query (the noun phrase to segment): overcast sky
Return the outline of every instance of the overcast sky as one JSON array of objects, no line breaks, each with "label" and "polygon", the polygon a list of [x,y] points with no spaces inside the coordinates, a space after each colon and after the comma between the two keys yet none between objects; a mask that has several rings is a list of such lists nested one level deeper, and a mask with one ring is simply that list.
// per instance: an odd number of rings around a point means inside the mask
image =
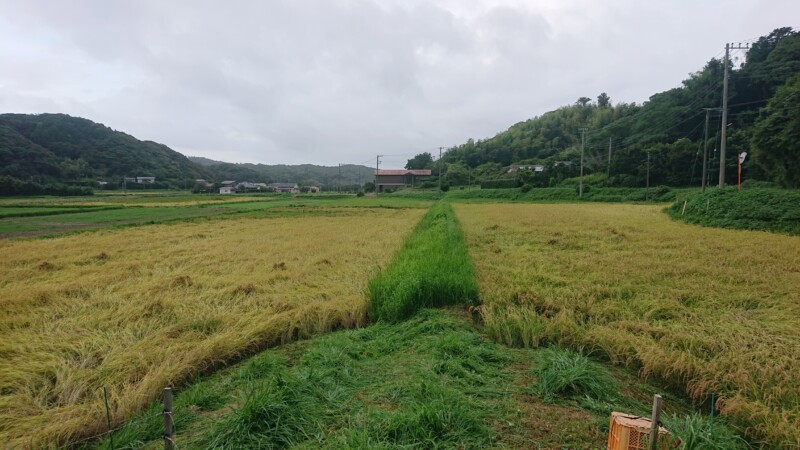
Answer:
[{"label": "overcast sky", "polygon": [[271,0],[253,1],[97,0],[75,1],[0,0],[0,112],[36,113],[58,112],[87,118],[142,139],[161,142],[182,153],[231,162],[312,164],[371,163],[376,153],[385,154],[384,167],[401,167],[413,154],[492,136],[513,124],[573,102],[580,96],[594,97],[606,91],[614,102],[644,102],[651,94],[677,86],[691,72],[699,70],[711,58],[722,54],[725,42],[750,40],[783,26],[798,27],[800,4],[797,0],[653,1],[479,0]]}]

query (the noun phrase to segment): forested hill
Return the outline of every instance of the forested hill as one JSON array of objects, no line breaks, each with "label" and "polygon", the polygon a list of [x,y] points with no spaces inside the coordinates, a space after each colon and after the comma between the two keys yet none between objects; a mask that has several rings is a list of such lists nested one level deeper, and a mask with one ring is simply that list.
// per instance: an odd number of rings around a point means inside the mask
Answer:
[{"label": "forested hill", "polygon": [[321,185],[325,190],[340,188],[356,189],[373,178],[373,169],[362,165],[322,166],[308,164],[296,165],[273,165],[242,163],[228,163],[211,160],[207,158],[190,156],[190,160],[203,166],[212,173],[214,180],[244,180],[258,182],[292,182],[304,185]]},{"label": "forested hill", "polygon": [[[534,184],[551,185],[559,183],[563,178],[577,175],[581,143],[580,128],[586,128],[586,172],[596,174],[591,178],[604,184],[619,186],[644,186],[650,153],[650,183],[680,186],[699,184],[701,173],[705,108],[718,108],[722,105],[723,63],[722,59],[711,59],[701,70],[690,75],[679,87],[654,95],[644,104],[613,103],[607,94],[601,93],[596,100],[581,96],[576,103],[514,125],[506,131],[486,140],[469,141],[448,150],[443,158],[445,172],[451,181],[466,177],[467,166],[478,179],[505,176],[503,167],[512,164],[531,163],[549,166],[548,175],[538,178]],[[727,183],[736,183],[737,155],[745,150],[750,155],[743,168],[747,177],[771,182],[788,187],[800,187],[800,34],[789,28],[781,28],[753,42],[742,65],[730,64],[728,145],[726,155]],[[719,161],[714,150],[719,147],[720,112],[711,111],[709,131],[709,174],[713,184],[717,179]],[[409,168],[433,164],[427,155],[420,155],[409,161]],[[572,166],[556,165],[555,161],[572,160]],[[610,167],[608,163],[609,146],[612,150]]]},{"label": "forested hill", "polygon": [[209,177],[209,171],[191,162],[188,158],[164,145],[148,141],[141,141],[129,135],[88,120],[61,114],[41,114],[35,115],[13,114],[0,114],[0,175],[24,181],[33,180],[43,185],[58,182],[95,184],[98,180],[117,184],[125,177],[155,177],[158,184],[184,185],[187,180]]}]

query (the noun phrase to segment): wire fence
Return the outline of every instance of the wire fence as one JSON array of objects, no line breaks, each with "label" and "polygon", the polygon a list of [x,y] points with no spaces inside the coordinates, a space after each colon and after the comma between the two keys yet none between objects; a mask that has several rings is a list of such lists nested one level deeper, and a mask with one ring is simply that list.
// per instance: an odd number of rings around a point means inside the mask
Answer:
[{"label": "wire fence", "polygon": [[[164,418],[164,431],[163,438],[165,445],[165,450],[177,450],[179,446],[175,443],[174,436],[175,432],[172,407],[172,388],[166,387],[163,393],[163,410],[154,414],[138,416],[135,421],[140,422],[159,417]],[[78,440],[69,440],[68,448],[80,448],[90,442],[99,442],[107,438],[109,441],[109,447],[113,450],[115,449],[113,438],[114,433],[122,430],[130,426],[132,422],[126,422],[116,427],[107,429],[106,431],[89,436],[83,437]],[[107,408],[106,413],[110,413]]]}]

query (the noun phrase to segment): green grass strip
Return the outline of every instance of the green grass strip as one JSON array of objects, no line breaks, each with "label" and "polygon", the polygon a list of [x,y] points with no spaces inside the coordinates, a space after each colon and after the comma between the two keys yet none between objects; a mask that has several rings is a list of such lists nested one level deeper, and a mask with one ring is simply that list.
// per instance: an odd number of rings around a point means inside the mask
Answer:
[{"label": "green grass strip", "polygon": [[369,296],[369,317],[374,320],[397,322],[412,316],[421,308],[460,304],[477,304],[478,291],[463,234],[452,207],[448,203],[440,202],[432,207],[406,239],[404,245],[387,267],[371,280],[368,286]]}]

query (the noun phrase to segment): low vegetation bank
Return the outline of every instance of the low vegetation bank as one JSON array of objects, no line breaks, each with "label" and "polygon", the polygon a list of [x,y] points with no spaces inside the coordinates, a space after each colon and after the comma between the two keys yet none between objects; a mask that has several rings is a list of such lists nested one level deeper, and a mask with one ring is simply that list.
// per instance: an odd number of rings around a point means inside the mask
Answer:
[{"label": "low vegetation bank", "polygon": [[720,190],[712,188],[703,193],[695,193],[684,200],[676,202],[665,211],[674,218],[695,224],[705,226],[767,231],[794,234],[800,234],[800,191],[791,190],[755,188],[738,191],[733,187]]}]

